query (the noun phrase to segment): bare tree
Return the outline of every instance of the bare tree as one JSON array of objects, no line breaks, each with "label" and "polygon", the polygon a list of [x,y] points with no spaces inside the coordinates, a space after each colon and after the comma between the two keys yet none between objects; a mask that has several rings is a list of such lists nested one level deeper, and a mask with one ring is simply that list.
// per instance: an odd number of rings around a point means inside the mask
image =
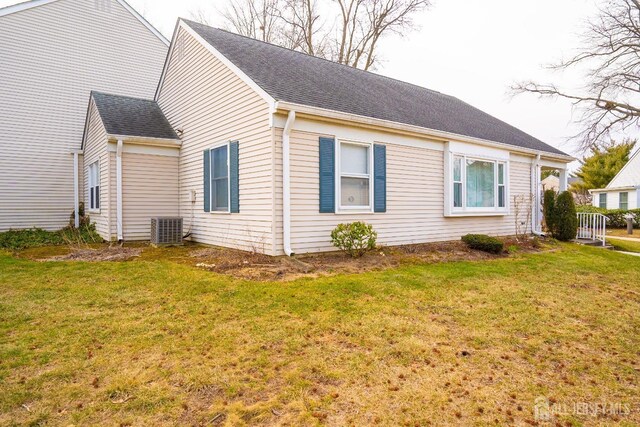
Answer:
[{"label": "bare tree", "polygon": [[271,42],[276,43],[281,42],[278,25],[279,23],[280,9],[283,4],[282,0],[229,0],[229,4],[226,10],[222,11],[222,15],[230,28],[239,34],[267,42]]},{"label": "bare tree", "polygon": [[598,146],[609,139],[611,133],[639,127],[640,113],[640,0],[606,0],[599,10],[598,16],[589,22],[582,41],[583,46],[573,58],[552,66],[552,69],[562,70],[583,65],[588,67],[586,78],[588,82],[580,93],[574,93],[562,89],[553,84],[541,84],[529,81],[518,84],[513,87],[516,93],[530,92],[543,97],[559,97],[571,100],[582,113],[580,120],[583,130],[577,135],[584,150]]},{"label": "bare tree", "polygon": [[[228,27],[237,33],[297,50],[312,55],[327,58],[350,66],[367,70],[375,67],[379,60],[377,53],[380,41],[388,34],[403,35],[416,28],[413,17],[430,6],[431,0],[229,0],[228,8],[222,12]],[[192,14],[197,20],[198,14]]]}]

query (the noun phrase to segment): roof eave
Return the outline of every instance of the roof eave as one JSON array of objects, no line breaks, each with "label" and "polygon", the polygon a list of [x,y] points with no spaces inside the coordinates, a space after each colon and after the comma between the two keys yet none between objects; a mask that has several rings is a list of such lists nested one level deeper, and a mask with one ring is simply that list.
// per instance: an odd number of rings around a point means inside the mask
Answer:
[{"label": "roof eave", "polygon": [[426,136],[443,142],[452,141],[457,141],[464,142],[496,148],[506,149],[512,152],[530,155],[540,155],[543,157],[558,160],[565,163],[569,163],[576,160],[574,157],[545,151],[536,150],[498,142],[432,129],[381,119],[374,118],[337,111],[282,101],[276,101],[276,111],[295,111],[299,115],[307,115],[319,118],[331,119],[341,121],[345,121],[367,126],[384,128],[420,136]]},{"label": "roof eave", "polygon": [[111,134],[107,134],[107,139],[110,141],[116,141],[121,140],[125,143],[165,147],[176,148],[180,148],[182,145],[182,141],[177,138],[159,138],[143,136]]}]

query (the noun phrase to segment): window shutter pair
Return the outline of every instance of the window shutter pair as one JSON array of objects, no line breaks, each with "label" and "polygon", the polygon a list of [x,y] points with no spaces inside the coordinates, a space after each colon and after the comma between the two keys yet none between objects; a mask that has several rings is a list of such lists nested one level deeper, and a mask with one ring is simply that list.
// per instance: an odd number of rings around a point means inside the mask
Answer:
[{"label": "window shutter pair", "polygon": [[[230,213],[239,213],[239,141],[233,141],[229,143],[229,173],[230,203]],[[204,212],[211,212],[211,150],[204,150],[203,155],[204,199]]]},{"label": "window shutter pair", "polygon": [[[319,197],[320,213],[335,213],[336,199],[335,191],[336,185],[335,169],[336,153],[336,143],[334,138],[320,137],[319,142],[319,158],[320,188]],[[374,212],[379,213],[386,212],[386,145],[374,144],[373,148],[374,159],[373,163],[374,171],[373,177],[374,193]]]}]

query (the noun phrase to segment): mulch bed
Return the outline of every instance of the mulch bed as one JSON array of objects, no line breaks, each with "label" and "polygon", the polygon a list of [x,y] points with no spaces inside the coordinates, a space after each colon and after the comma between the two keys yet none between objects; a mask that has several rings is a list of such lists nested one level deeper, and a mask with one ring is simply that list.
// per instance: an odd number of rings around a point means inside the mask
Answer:
[{"label": "mulch bed", "polygon": [[[23,257],[43,261],[81,261],[92,262],[115,261],[142,261],[165,260],[189,265],[200,269],[244,279],[259,281],[288,281],[306,277],[310,278],[338,274],[354,274],[387,269],[405,265],[438,263],[442,262],[487,260],[511,256],[507,253],[496,255],[470,249],[461,241],[419,244],[394,247],[384,247],[369,253],[358,259],[354,259],[341,252],[299,255],[294,257],[276,257],[230,249],[189,244],[182,247],[166,248],[155,248],[140,244],[120,246],[87,247],[81,248],[67,247],[63,253],[49,254],[45,251],[24,253]],[[505,248],[521,253],[541,251],[538,239],[524,239],[519,241],[514,238],[504,238]]]}]

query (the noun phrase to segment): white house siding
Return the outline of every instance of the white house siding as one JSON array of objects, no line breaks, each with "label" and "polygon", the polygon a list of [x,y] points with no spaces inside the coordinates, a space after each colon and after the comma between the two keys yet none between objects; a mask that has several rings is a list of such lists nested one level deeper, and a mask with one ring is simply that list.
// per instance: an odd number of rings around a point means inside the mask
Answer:
[{"label": "white house siding", "polygon": [[621,192],[628,192],[628,209],[637,209],[640,205],[640,193],[636,190],[626,190],[622,191],[618,190],[613,190],[611,191],[607,191],[593,192],[593,198],[592,202],[593,206],[597,207],[601,206],[600,205],[599,195],[603,193],[607,193],[607,209],[620,209],[620,196],[619,196]]},{"label": "white house siding", "polygon": [[178,157],[161,155],[130,153],[124,152],[122,158],[123,188],[123,236],[125,240],[150,240],[150,221],[152,217],[174,217],[179,215],[178,200]]},{"label": "white house siding", "polygon": [[[179,180],[180,215],[184,217],[186,230],[191,228],[193,240],[208,244],[226,246],[252,251],[273,253],[273,159],[272,131],[269,126],[269,113],[268,104],[235,74],[182,28],[178,36],[178,44],[183,43],[184,50],[182,55],[171,58],[158,101],[173,128],[183,130]],[[239,140],[239,174],[240,214],[205,213],[203,206],[203,151],[215,144],[232,140]],[[191,190],[196,192],[196,201],[191,222]]]},{"label": "white house siding", "polygon": [[[103,124],[93,102],[90,107],[88,124],[82,166],[82,184],[81,188],[82,200],[84,200],[86,212],[90,217],[91,222],[95,223],[97,232],[106,240],[110,240],[109,209],[110,188],[109,184],[110,180],[109,175],[110,171],[109,158],[109,154],[107,151],[107,135]],[[90,201],[90,195],[88,185],[89,166],[97,161],[100,161],[100,211],[89,211]]]},{"label": "white house siding", "polygon": [[[373,225],[379,236],[379,243],[385,245],[398,245],[438,241],[455,240],[468,233],[482,233],[492,235],[515,235],[515,207],[511,207],[511,214],[505,216],[444,218],[444,159],[443,144],[432,143],[421,145],[421,141],[416,139],[411,146],[388,142],[393,139],[382,133],[378,133],[373,142],[387,144],[387,212],[371,214],[319,214],[319,167],[318,140],[321,134],[309,132],[293,131],[291,138],[291,232],[292,248],[295,253],[301,253],[336,250],[330,244],[330,231],[340,223],[363,221]],[[510,198],[513,205],[513,196],[520,194],[528,198],[531,193],[531,162],[526,157],[512,156],[510,163]],[[277,146],[281,146],[281,130],[276,133]],[[280,217],[277,230],[281,232]],[[523,222],[527,215],[523,210]],[[280,178],[280,169],[276,174]]]},{"label": "white house siding", "polygon": [[0,201],[0,229],[38,227],[56,229],[66,225],[73,208],[73,157],[69,152],[80,147],[90,90],[149,98],[153,97],[166,55],[167,46],[117,1],[111,0],[106,11],[98,10],[95,5],[102,2],[82,0],[60,0],[0,18]]},{"label": "white house siding", "polygon": [[607,188],[632,187],[640,186],[640,151],[636,151],[627,164],[624,167],[609,184]]}]

